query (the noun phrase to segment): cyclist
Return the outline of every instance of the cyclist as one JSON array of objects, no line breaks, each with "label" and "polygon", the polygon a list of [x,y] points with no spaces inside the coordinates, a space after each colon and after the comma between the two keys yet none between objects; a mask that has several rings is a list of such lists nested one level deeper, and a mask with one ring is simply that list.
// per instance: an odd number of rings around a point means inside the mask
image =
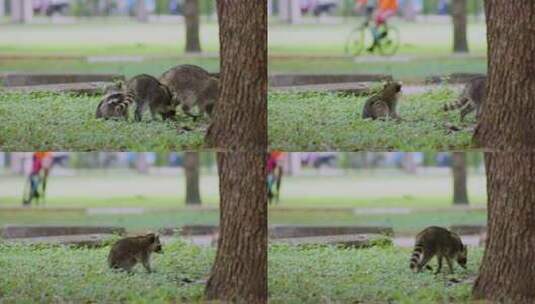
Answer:
[{"label": "cyclist", "polygon": [[25,205],[29,205],[35,197],[37,201],[41,195],[39,192],[39,187],[41,180],[41,171],[45,176],[42,177],[45,178],[47,176],[52,163],[51,162],[51,152],[34,152],[32,156],[32,168],[29,176],[30,184],[30,194],[28,199],[22,202]]},{"label": "cyclist", "polygon": [[[372,28],[373,40],[373,44],[366,50],[372,53],[379,43],[381,39],[387,36],[386,30],[379,33],[379,28],[386,23],[388,19],[396,14],[398,9],[398,0],[378,0],[377,7],[375,14],[375,27]],[[375,1],[367,0],[357,0],[360,7],[366,5],[367,22],[366,26],[373,15],[373,11],[370,11],[376,6],[373,6]]]}]

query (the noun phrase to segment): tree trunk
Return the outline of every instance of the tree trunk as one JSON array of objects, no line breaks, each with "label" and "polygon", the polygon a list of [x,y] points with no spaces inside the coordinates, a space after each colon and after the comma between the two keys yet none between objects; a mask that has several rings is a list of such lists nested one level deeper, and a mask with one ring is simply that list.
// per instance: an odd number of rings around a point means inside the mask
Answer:
[{"label": "tree trunk", "polygon": [[184,157],[184,167],[186,178],[186,205],[200,205],[201,201],[199,187],[199,152],[185,152]]},{"label": "tree trunk", "polygon": [[535,40],[533,36],[533,16],[535,16],[535,1],[508,1],[486,0],[485,6],[487,25],[488,55],[488,68],[487,97],[483,107],[474,136],[474,145],[492,150],[535,151],[535,104],[532,99],[535,94],[535,58],[533,54],[535,47]]},{"label": "tree trunk", "polygon": [[146,7],[145,0],[137,0],[136,7],[136,19],[140,22],[148,22],[148,12]]},{"label": "tree trunk", "polygon": [[485,153],[485,159],[487,178],[488,208],[487,232],[488,230],[485,252],[480,268],[480,272],[473,288],[473,298],[478,299],[484,299],[494,302],[522,304],[523,303],[535,303],[535,289],[533,285],[535,279],[535,220],[535,153]]},{"label": "tree trunk", "polygon": [[186,25],[186,47],[185,51],[188,53],[200,53],[201,49],[199,35],[199,0],[186,0],[184,4],[184,13]]},{"label": "tree trunk", "polygon": [[137,153],[136,163],[135,164],[137,172],[143,174],[148,174],[149,168],[149,166],[146,155],[145,153]]},{"label": "tree trunk", "polygon": [[453,52],[458,53],[468,53],[467,32],[467,0],[452,0],[452,17],[454,34],[453,37],[454,39]]},{"label": "tree trunk", "polygon": [[453,205],[468,205],[467,183],[466,164],[466,152],[452,152],[452,164],[453,186],[453,194],[454,192],[453,201]]},{"label": "tree trunk", "polygon": [[267,303],[267,213],[266,160],[266,154],[261,152],[229,152],[217,154],[220,183],[220,235],[217,253],[210,277],[206,285],[205,294],[207,300],[219,300],[223,302],[242,303]]},{"label": "tree trunk", "polygon": [[216,148],[227,150],[265,151],[267,146],[267,31],[266,0],[218,0],[217,5],[219,19],[220,51],[221,62],[220,66],[221,76],[221,83],[219,99],[214,108],[214,114],[213,121],[207,132],[206,139],[207,145]]}]

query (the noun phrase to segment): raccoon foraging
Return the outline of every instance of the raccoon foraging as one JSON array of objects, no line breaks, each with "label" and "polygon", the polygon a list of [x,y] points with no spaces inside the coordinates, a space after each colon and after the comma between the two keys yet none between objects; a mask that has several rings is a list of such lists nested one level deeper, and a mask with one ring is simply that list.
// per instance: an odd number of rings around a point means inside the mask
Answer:
[{"label": "raccoon foraging", "polygon": [[176,104],[172,104],[173,96],[169,89],[155,78],[149,75],[141,74],[130,79],[126,84],[126,99],[130,104],[136,102],[135,119],[137,121],[142,121],[142,115],[147,105],[148,105],[153,119],[156,119],[157,114],[160,114],[164,120],[170,118],[174,118],[176,111]]},{"label": "raccoon foraging", "polygon": [[460,120],[463,121],[465,116],[475,110],[476,112],[476,119],[479,119],[481,107],[484,102],[486,98],[486,76],[477,76],[470,79],[459,97],[456,101],[444,105],[443,110],[448,111],[459,109],[461,110],[460,115]]},{"label": "raccoon foraging", "polygon": [[112,92],[104,96],[97,107],[96,114],[96,118],[102,118],[106,119],[113,118],[121,118],[128,119],[128,109],[129,103],[126,99],[124,94],[120,92]]},{"label": "raccoon foraging", "polygon": [[378,93],[369,98],[366,102],[363,109],[362,118],[381,119],[392,118],[398,120],[400,119],[396,109],[398,100],[401,90],[401,83],[395,82],[389,82],[384,85],[382,91]]},{"label": "raccoon foraging", "polygon": [[174,95],[177,100],[172,103],[177,104],[181,103],[183,112],[190,117],[196,118],[200,115],[191,114],[191,109],[197,105],[200,114],[207,113],[211,118],[214,105],[219,96],[219,79],[198,66],[190,65],[179,65],[165,72],[160,78],[160,82],[168,87]]},{"label": "raccoon foraging", "polygon": [[467,248],[462,242],[459,236],[455,233],[443,228],[435,226],[431,226],[423,230],[416,236],[416,240],[413,252],[410,261],[410,269],[415,272],[420,272],[435,255],[437,256],[438,266],[436,273],[440,273],[442,266],[442,261],[444,257],[452,274],[454,272],[452,262],[454,258],[461,267],[466,268],[467,258]]},{"label": "raccoon foraging", "polygon": [[150,255],[154,252],[159,253],[163,253],[163,252],[159,237],[153,233],[141,236],[123,238],[115,243],[112,247],[108,256],[108,263],[110,268],[117,269],[121,269],[130,272],[133,267],[140,261],[148,273],[152,272],[150,265]]}]

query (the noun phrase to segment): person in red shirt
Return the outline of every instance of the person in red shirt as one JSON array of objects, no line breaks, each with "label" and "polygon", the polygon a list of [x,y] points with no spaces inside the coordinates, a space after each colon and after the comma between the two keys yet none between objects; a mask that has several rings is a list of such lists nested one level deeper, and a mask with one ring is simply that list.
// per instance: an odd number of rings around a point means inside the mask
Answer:
[{"label": "person in red shirt", "polygon": [[40,196],[44,196],[44,192],[45,188],[43,186],[43,193],[39,193],[39,186],[41,182],[46,183],[46,179],[52,163],[52,152],[34,152],[32,156],[32,166],[29,177],[30,183],[30,194],[28,198],[23,201],[23,205],[30,205],[33,199],[39,200]]}]

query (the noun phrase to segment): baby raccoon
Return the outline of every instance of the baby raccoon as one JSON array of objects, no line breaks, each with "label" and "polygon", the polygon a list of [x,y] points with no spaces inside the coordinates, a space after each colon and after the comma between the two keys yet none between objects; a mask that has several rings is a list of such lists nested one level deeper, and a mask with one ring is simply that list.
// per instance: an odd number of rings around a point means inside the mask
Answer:
[{"label": "baby raccoon", "polygon": [[398,100],[401,90],[401,83],[397,82],[389,82],[384,85],[382,91],[378,93],[369,98],[365,103],[362,115],[362,119],[371,118],[374,120],[379,119],[392,118],[398,120],[400,119],[396,109]]},{"label": "baby raccoon", "polygon": [[463,91],[457,100],[448,104],[444,105],[443,110],[448,111],[459,109],[461,109],[460,116],[461,121],[463,121],[465,116],[475,110],[476,112],[476,119],[478,119],[480,115],[481,106],[484,102],[486,98],[486,76],[478,76],[471,79],[466,85]]},{"label": "baby raccoon", "polygon": [[130,272],[133,267],[140,261],[148,273],[151,273],[150,260],[150,256],[152,252],[163,253],[163,252],[159,237],[153,233],[141,236],[124,238],[116,242],[112,247],[108,256],[108,263],[110,268],[115,269],[121,269]]},{"label": "baby raccoon", "polygon": [[436,254],[438,261],[438,267],[435,273],[440,273],[442,266],[442,261],[444,257],[452,274],[454,272],[452,262],[454,258],[461,267],[466,268],[467,258],[467,247],[462,242],[459,236],[455,233],[443,228],[435,226],[431,226],[423,230],[416,236],[416,240],[413,252],[410,261],[410,269],[415,272],[419,272]]},{"label": "baby raccoon", "polygon": [[127,102],[124,94],[120,92],[113,92],[105,95],[97,107],[96,114],[96,118],[102,118],[106,119],[111,118],[121,118],[128,119],[128,102]]},{"label": "baby raccoon", "polygon": [[211,118],[214,105],[219,96],[219,79],[198,66],[190,65],[179,65],[165,72],[160,78],[160,82],[169,87],[177,100],[173,104],[181,103],[183,112],[190,117],[196,118],[200,115],[191,114],[191,109],[197,105],[200,114],[207,113]]},{"label": "baby raccoon", "polygon": [[176,104],[172,104],[173,96],[167,86],[163,85],[155,78],[149,75],[141,74],[130,79],[126,84],[126,99],[129,104],[136,103],[135,118],[136,121],[141,121],[143,112],[148,104],[153,119],[155,119],[157,114],[160,114],[164,120],[170,118],[174,118],[176,111],[175,112]]}]

